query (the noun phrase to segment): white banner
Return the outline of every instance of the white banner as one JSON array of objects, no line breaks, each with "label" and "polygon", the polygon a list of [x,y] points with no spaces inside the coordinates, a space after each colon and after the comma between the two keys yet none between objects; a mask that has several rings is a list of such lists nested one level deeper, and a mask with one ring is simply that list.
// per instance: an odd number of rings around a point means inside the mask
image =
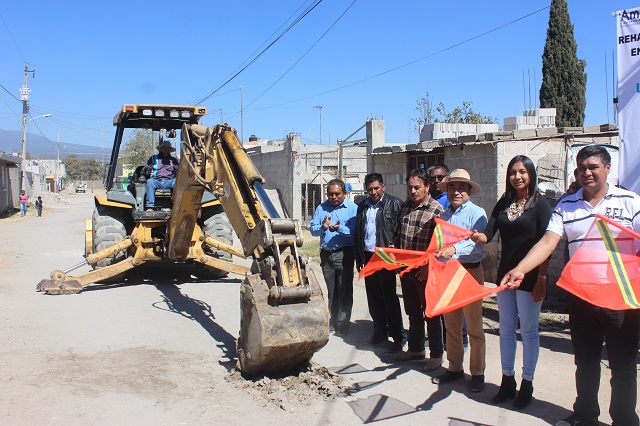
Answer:
[{"label": "white banner", "polygon": [[635,192],[640,194],[640,174],[638,170],[640,166],[640,7],[638,8],[622,10],[616,13],[617,18],[618,98],[618,117],[620,140],[620,166],[619,171],[620,185]]}]

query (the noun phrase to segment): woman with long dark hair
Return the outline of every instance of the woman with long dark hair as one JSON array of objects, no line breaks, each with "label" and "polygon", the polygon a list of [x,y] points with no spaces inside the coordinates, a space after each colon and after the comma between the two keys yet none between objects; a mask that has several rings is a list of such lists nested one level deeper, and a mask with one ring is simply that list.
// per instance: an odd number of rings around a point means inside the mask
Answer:
[{"label": "woman with long dark hair", "polygon": [[[503,376],[499,392],[491,399],[496,404],[515,398],[514,407],[521,409],[531,404],[533,389],[532,382],[539,354],[539,340],[538,327],[541,305],[546,293],[548,260],[527,274],[517,290],[508,289],[497,294],[499,315],[500,345],[502,369]],[[539,194],[535,166],[529,156],[519,155],[511,160],[507,168],[506,185],[505,192],[494,208],[485,231],[474,233],[471,238],[474,242],[487,244],[499,230],[502,241],[501,258],[497,275],[501,277],[517,265],[545,233],[552,211],[545,197]],[[515,362],[516,352],[516,330],[519,320],[523,346],[523,371],[521,385],[516,397]]]}]

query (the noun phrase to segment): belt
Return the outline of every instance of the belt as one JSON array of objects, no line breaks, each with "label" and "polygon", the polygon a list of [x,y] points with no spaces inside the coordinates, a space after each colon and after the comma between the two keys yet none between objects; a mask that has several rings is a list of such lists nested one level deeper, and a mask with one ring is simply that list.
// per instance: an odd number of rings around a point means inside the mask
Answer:
[{"label": "belt", "polygon": [[346,249],[352,248],[352,246],[345,246],[341,247],[333,249],[328,249],[324,247],[321,247],[321,251],[323,251],[327,253],[335,253],[344,251]]},{"label": "belt", "polygon": [[463,267],[468,270],[469,269],[477,268],[481,266],[481,262],[468,263],[464,263],[460,262]]}]

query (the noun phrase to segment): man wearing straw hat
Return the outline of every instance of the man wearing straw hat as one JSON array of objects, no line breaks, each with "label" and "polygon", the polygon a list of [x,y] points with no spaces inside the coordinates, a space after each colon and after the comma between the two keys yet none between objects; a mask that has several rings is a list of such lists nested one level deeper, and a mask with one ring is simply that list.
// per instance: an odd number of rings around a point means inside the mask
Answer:
[{"label": "man wearing straw hat", "polygon": [[[470,344],[470,366],[471,380],[469,388],[471,392],[480,392],[484,389],[485,351],[485,338],[483,329],[482,308],[482,299],[443,315],[446,325],[447,357],[449,364],[447,371],[431,380],[436,384],[442,384],[464,378],[463,364],[464,352],[462,340],[462,323],[463,313],[466,320]],[[480,191],[481,187],[470,179],[469,173],[463,169],[452,170],[448,181],[438,184],[439,189],[447,192],[450,205],[440,217],[454,225],[470,230],[482,230],[488,225],[485,210],[470,201],[470,196]],[[442,250],[437,255],[446,259],[457,259],[466,270],[480,285],[484,285],[484,272],[480,261],[485,257],[481,245],[467,239]]]},{"label": "man wearing straw hat", "polygon": [[178,160],[170,154],[176,150],[168,140],[162,140],[157,146],[159,153],[151,156],[148,161],[144,169],[144,172],[148,179],[146,185],[146,210],[153,210],[155,203],[155,190],[169,188],[174,189],[178,167]]}]

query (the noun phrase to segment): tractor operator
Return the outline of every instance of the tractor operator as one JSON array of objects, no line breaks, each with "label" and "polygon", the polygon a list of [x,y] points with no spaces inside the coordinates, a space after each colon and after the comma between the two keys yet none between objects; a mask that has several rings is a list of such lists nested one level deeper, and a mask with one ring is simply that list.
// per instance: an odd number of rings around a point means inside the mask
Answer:
[{"label": "tractor operator", "polygon": [[155,202],[155,190],[161,188],[167,188],[174,189],[178,167],[178,160],[170,154],[176,150],[168,140],[162,140],[157,147],[159,153],[150,157],[144,169],[144,173],[147,178],[146,189],[146,211],[153,210]]}]

